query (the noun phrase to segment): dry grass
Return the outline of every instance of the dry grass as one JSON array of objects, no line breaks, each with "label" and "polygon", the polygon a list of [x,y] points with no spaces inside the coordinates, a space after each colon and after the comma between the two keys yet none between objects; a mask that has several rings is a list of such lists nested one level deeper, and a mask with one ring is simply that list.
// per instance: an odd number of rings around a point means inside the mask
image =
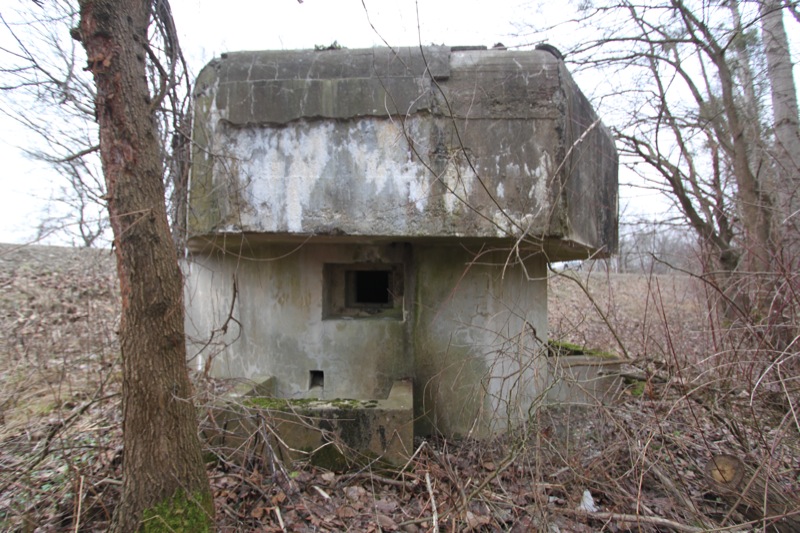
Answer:
[{"label": "dry grass", "polygon": [[[351,473],[326,472],[303,464],[282,465],[266,452],[234,464],[218,455],[209,465],[221,531],[423,531],[428,530],[531,531],[610,531],[793,530],[797,522],[756,520],[785,511],[774,504],[779,493],[789,501],[800,501],[800,455],[796,353],[785,351],[779,359],[765,360],[749,329],[722,325],[706,302],[703,285],[689,277],[613,275],[598,271],[550,279],[551,336],[629,356],[626,387],[614,405],[540,409],[523,428],[492,442],[418,440],[415,454],[404,471],[383,471],[373,464]],[[0,529],[26,531],[104,531],[118,497],[120,450],[116,326],[118,320],[113,257],[108,252],[0,246],[0,415]],[[721,452],[741,458],[758,479],[761,496],[739,506],[704,477],[708,459]],[[215,382],[198,382],[198,404],[213,401],[218,392]],[[590,513],[576,510],[587,490],[600,510]],[[252,450],[263,436],[254,433]]]},{"label": "dry grass", "polygon": [[120,419],[116,392],[118,388],[117,367],[118,350],[115,333],[118,315],[113,263],[108,252],[42,247],[21,247],[6,245],[0,247],[0,306],[2,339],[0,343],[0,406],[3,423],[0,430],[0,529],[31,531],[40,525],[55,527],[65,523],[63,517],[76,515],[78,505],[84,517],[107,516],[110,499],[106,488],[115,486],[119,473]]}]

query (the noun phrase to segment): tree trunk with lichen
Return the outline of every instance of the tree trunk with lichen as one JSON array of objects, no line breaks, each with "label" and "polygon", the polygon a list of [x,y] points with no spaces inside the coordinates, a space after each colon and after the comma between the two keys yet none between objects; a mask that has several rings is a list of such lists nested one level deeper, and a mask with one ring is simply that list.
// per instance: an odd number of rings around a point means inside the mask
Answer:
[{"label": "tree trunk with lichen", "polygon": [[167,219],[160,149],[146,75],[147,31],[152,15],[151,0],[81,0],[80,39],[87,53],[88,65],[96,84],[96,114],[100,132],[100,151],[107,189],[108,209],[113,230],[122,302],[121,345],[123,368],[123,480],[121,500],[115,512],[112,530],[123,532],[143,530],[203,531],[212,528],[213,510],[208,480],[204,468],[186,364],[182,292],[182,278]]}]

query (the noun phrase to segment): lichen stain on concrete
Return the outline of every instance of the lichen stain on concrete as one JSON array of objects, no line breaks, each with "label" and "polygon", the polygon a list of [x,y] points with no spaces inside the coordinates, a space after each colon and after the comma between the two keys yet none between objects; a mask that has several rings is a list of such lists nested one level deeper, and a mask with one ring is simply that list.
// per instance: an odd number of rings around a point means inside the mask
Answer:
[{"label": "lichen stain on concrete", "polygon": [[476,175],[471,169],[462,167],[458,162],[451,158],[447,165],[444,173],[439,177],[440,181],[444,184],[446,191],[444,195],[444,204],[447,213],[451,215],[459,213],[468,208],[466,206],[472,192]]},{"label": "lichen stain on concrete", "polygon": [[529,194],[529,198],[543,200],[540,206],[540,210],[547,210],[549,206],[547,202],[548,196],[547,194],[550,180],[554,177],[553,172],[552,159],[549,152],[543,151],[540,156],[538,165],[531,172],[526,165],[525,173],[533,176],[532,185]]},{"label": "lichen stain on concrete", "polygon": [[231,158],[239,161],[239,175],[256,177],[249,186],[252,204],[266,206],[268,211],[249,217],[255,224],[266,215],[281,218],[276,224],[293,232],[303,232],[303,211],[307,207],[310,194],[317,180],[324,176],[330,157],[330,134],[334,127],[332,123],[304,127],[271,129],[257,128],[246,128],[227,137],[225,144],[229,147]]},{"label": "lichen stain on concrete", "polygon": [[[405,197],[405,201],[419,212],[426,209],[432,179],[426,169],[412,163],[406,135],[418,133],[413,120],[407,120],[405,134],[398,123],[383,119],[364,119],[353,124],[343,125],[334,121],[299,122],[283,128],[226,128],[221,143],[226,146],[228,159],[238,162],[234,171],[239,177],[252,176],[246,185],[251,206],[259,206],[258,214],[250,214],[250,209],[242,209],[244,226],[279,228],[292,232],[308,231],[303,224],[313,191],[325,190],[321,204],[334,209],[340,204],[346,204],[358,197]],[[233,169],[228,162],[228,173]]]}]

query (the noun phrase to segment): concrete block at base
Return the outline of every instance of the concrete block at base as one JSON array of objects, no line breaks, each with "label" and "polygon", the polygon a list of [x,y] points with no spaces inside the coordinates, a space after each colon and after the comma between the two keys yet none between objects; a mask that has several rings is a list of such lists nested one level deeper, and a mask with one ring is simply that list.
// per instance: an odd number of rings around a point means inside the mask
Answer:
[{"label": "concrete block at base", "polygon": [[274,376],[257,376],[252,379],[244,380],[236,385],[231,394],[236,397],[254,396],[257,397],[274,397],[276,393],[277,381]]},{"label": "concrete block at base", "polygon": [[229,402],[214,409],[212,427],[204,429],[203,434],[211,446],[229,460],[243,462],[252,457],[265,457],[269,453],[286,462],[308,459],[315,465],[332,470],[341,471],[368,461],[376,460],[398,466],[403,464],[413,450],[413,403],[411,381],[399,381],[394,384],[388,398],[381,400],[354,400],[348,399],[326,400],[305,399],[297,400],[250,396]]},{"label": "concrete block at base", "polygon": [[621,390],[622,380],[620,376],[620,368],[621,362],[611,359],[594,356],[576,355],[551,357],[548,361],[548,383],[552,383],[546,394],[546,403],[550,405],[580,404],[597,405],[611,400]]}]

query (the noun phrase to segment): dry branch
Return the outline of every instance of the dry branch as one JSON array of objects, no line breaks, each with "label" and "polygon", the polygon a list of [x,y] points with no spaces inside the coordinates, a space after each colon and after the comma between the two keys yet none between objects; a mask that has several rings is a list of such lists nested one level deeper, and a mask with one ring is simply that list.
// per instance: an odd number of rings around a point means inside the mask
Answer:
[{"label": "dry branch", "polygon": [[691,533],[704,533],[706,529],[700,528],[679,523],[665,518],[637,515],[612,513],[610,512],[590,512],[568,509],[556,509],[557,513],[578,517],[599,520],[646,524],[670,528],[676,531]]}]

